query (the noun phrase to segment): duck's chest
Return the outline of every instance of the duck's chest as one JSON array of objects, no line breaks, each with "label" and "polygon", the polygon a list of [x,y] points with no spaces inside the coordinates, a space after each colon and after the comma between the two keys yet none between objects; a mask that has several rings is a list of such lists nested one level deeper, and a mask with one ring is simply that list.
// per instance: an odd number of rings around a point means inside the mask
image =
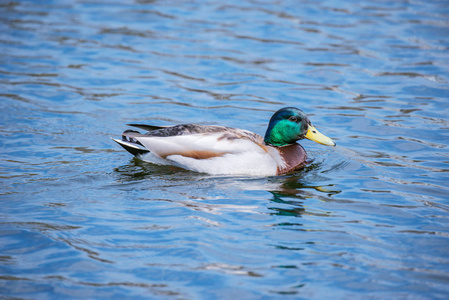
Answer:
[{"label": "duck's chest", "polygon": [[295,170],[299,169],[305,166],[306,162],[307,156],[306,152],[302,146],[298,144],[293,144],[295,145],[290,145],[278,148],[279,153],[284,163],[282,166],[278,166],[277,171],[277,175],[288,173]]}]

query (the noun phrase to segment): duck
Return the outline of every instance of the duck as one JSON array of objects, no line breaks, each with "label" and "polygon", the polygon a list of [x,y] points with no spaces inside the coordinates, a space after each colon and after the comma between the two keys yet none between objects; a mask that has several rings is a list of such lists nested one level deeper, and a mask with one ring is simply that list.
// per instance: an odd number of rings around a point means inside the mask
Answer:
[{"label": "duck", "polygon": [[148,162],[163,165],[171,165],[197,172],[218,175],[248,175],[273,176],[291,173],[304,167],[307,163],[307,153],[297,141],[305,138],[327,146],[335,146],[336,144],[332,139],[322,134],[313,126],[305,113],[300,109],[293,107],[285,107],[275,112],[270,120],[264,137],[247,130],[215,125],[184,124],[171,126],[158,126],[138,124],[128,124],[126,125],[147,131],[143,133],[133,129],[128,129],[123,132],[121,139],[112,139],[130,153],[138,158]]}]

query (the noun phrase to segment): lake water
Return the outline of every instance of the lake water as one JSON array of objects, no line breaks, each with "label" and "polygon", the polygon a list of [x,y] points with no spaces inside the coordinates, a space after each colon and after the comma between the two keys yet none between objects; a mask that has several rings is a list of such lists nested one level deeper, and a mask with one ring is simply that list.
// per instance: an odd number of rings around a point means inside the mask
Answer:
[{"label": "lake water", "polygon": [[[375,299],[447,299],[449,295],[449,8],[447,1],[412,0],[408,1],[129,1],[63,0],[59,1],[1,1],[0,6],[0,146],[0,297],[15,299],[140,299]],[[302,108],[319,130],[337,142],[336,148],[300,141],[313,160],[305,169],[286,176],[260,177],[214,176],[138,161],[109,139],[119,137],[127,122],[166,125],[185,123],[215,124],[243,128],[263,135],[272,112],[288,105]]]}]

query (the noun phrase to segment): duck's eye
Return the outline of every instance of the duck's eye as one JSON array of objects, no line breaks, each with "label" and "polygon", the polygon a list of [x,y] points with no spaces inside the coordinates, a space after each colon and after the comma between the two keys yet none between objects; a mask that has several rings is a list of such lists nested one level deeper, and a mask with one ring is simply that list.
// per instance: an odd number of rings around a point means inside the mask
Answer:
[{"label": "duck's eye", "polygon": [[299,119],[295,116],[291,116],[290,118],[289,116],[289,121],[293,122],[297,122],[298,120]]}]

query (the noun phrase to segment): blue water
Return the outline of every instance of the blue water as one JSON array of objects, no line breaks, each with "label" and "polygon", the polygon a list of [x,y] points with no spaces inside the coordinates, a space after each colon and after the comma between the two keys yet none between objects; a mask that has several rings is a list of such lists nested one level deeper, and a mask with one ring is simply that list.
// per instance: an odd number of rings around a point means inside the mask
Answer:
[{"label": "blue water", "polygon": [[[68,0],[64,1],[4,1],[0,3],[0,204],[0,297],[17,299],[124,299],[270,299],[448,299],[449,293],[449,6],[446,1],[118,1]],[[306,141],[301,142],[313,160],[306,168],[290,175],[271,177],[212,176],[138,161],[109,139],[119,136],[129,122],[168,125],[183,123],[219,124],[263,133],[273,112],[286,105],[302,108],[317,128],[338,143],[334,149]]]}]

